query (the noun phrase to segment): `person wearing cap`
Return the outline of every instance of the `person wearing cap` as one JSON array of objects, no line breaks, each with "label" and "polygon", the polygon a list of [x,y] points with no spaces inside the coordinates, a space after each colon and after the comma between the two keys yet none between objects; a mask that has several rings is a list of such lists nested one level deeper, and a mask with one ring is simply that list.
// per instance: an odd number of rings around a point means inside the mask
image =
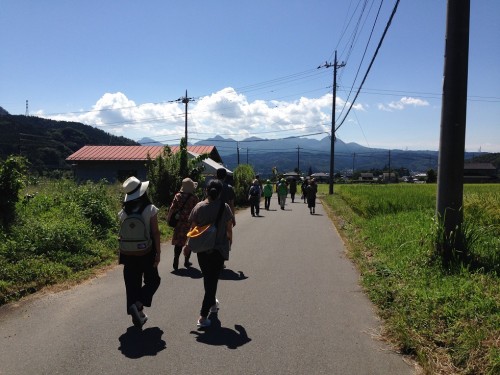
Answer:
[{"label": "person wearing cap", "polygon": [[[198,202],[198,197],[194,193],[198,184],[190,178],[185,178],[182,182],[182,186],[179,192],[175,195],[168,212],[167,221],[168,222],[173,214],[179,213],[179,219],[177,224],[174,229],[171,245],[174,245],[174,252],[173,269],[177,271],[178,269],[179,259],[182,249],[185,245],[187,240],[187,234],[190,228],[190,223],[188,220],[190,212]],[[190,253],[186,254],[185,253],[184,266],[188,268],[193,264],[189,261]]]},{"label": "person wearing cap", "polygon": [[271,198],[273,194],[273,185],[272,185],[270,180],[268,179],[267,178],[266,183],[263,188],[264,199],[265,201],[265,210],[269,210]]},{"label": "person wearing cap", "polygon": [[279,200],[280,205],[282,210],[284,210],[286,199],[288,192],[288,187],[285,179],[283,178],[282,178],[277,188],[277,189]]},{"label": "person wearing cap", "polygon": [[121,224],[128,216],[134,213],[140,213],[144,221],[146,228],[151,233],[152,243],[151,250],[144,255],[127,255],[120,253],[119,263],[124,265],[123,273],[126,291],[126,301],[127,313],[132,316],[132,322],[137,327],[142,327],[148,318],[144,311],[144,307],[150,307],[152,302],[153,296],[159,287],[161,280],[158,271],[158,265],[160,261],[161,248],[160,247],[160,234],[157,217],[159,209],[152,204],[147,194],[147,190],[149,185],[149,181],[141,181],[135,177],[130,177],[123,184],[123,188],[125,195],[122,208],[118,215]]}]

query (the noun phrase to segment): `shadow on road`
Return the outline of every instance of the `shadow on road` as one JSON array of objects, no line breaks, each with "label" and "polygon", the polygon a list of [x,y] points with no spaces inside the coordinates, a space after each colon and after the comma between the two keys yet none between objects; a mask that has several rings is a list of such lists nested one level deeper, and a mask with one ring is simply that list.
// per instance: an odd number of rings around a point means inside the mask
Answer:
[{"label": "shadow on road", "polygon": [[185,277],[189,277],[194,279],[198,279],[203,278],[202,273],[199,269],[192,267],[188,267],[190,268],[181,268],[176,271],[175,270],[171,272],[173,274],[179,276]]},{"label": "shadow on road", "polygon": [[220,275],[219,279],[222,280],[232,280],[237,281],[247,279],[248,277],[241,271],[236,272],[232,270],[225,268],[227,269],[223,269]]},{"label": "shadow on road", "polygon": [[125,356],[129,358],[136,359],[146,356],[154,356],[167,347],[165,342],[161,337],[164,332],[157,327],[148,328],[143,331],[133,326],[128,328],[126,333],[122,334],[119,338],[121,346],[117,349]]},{"label": "shadow on road", "polygon": [[247,333],[243,326],[239,325],[235,325],[235,330],[221,326],[221,323],[216,314],[211,314],[209,317],[213,324],[208,328],[198,331],[191,331],[190,333],[196,336],[196,340],[201,343],[218,346],[225,346],[229,349],[235,349],[246,344],[251,341],[247,334]]}]

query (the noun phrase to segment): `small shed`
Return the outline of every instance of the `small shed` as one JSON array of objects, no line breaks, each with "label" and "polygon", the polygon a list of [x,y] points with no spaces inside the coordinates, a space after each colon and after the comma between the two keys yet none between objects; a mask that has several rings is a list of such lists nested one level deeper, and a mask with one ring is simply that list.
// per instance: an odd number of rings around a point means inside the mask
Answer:
[{"label": "small shed", "polygon": [[[75,179],[79,181],[98,181],[105,178],[108,182],[122,181],[130,176],[135,176],[144,181],[147,177],[147,168],[146,163],[149,156],[152,160],[161,155],[165,146],[85,146],[80,149],[68,157],[66,161],[71,164],[74,172]],[[214,169],[222,166],[222,161],[218,152],[214,146],[188,146],[187,148],[189,157],[195,157],[202,154],[208,154],[209,158],[204,160],[204,164],[208,173],[212,173]],[[179,152],[180,147],[178,146],[169,146],[173,153]]]},{"label": "small shed", "polygon": [[464,182],[492,182],[498,180],[498,171],[496,167],[491,163],[465,163],[464,166]]}]

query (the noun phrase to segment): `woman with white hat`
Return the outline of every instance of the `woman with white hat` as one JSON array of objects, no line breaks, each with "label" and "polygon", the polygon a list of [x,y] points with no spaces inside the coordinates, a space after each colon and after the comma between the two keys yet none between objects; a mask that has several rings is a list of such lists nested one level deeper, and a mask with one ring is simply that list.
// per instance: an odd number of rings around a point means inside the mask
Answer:
[{"label": "woman with white hat", "polygon": [[[190,178],[185,178],[182,182],[182,186],[179,192],[175,195],[168,212],[167,219],[169,223],[172,216],[178,214],[179,219],[175,227],[171,243],[174,245],[174,254],[173,267],[176,272],[178,269],[179,259],[182,249],[185,245],[187,240],[187,234],[190,228],[190,223],[188,220],[190,212],[199,201],[197,197],[194,193],[197,187],[197,183]],[[190,253],[185,254],[184,266],[187,268],[191,266],[191,261],[189,263]]]},{"label": "woman with white hat", "polygon": [[151,306],[153,296],[158,288],[161,280],[157,268],[160,261],[160,232],[158,226],[158,220],[157,216],[159,209],[152,204],[147,194],[147,190],[149,185],[149,181],[141,181],[135,177],[130,177],[123,183],[123,187],[125,195],[122,209],[118,214],[121,223],[123,223],[128,216],[134,214],[141,214],[146,231],[149,233],[153,244],[140,254],[125,254],[121,251],[119,263],[124,265],[123,272],[126,290],[127,308],[127,313],[132,316],[132,321],[135,326],[141,328],[148,318],[144,312],[144,306],[149,307]]}]

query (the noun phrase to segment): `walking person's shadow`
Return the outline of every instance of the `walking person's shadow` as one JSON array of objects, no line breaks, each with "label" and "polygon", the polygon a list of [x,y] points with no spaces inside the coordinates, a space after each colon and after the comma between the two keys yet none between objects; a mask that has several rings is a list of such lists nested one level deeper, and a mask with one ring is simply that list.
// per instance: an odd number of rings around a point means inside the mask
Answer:
[{"label": "walking person's shadow", "polygon": [[211,326],[202,331],[191,331],[190,333],[196,336],[196,340],[201,343],[218,346],[225,346],[229,349],[235,349],[246,344],[251,341],[244,327],[240,325],[235,325],[235,330],[221,326],[221,323],[216,314],[211,314],[209,317],[212,323]]},{"label": "walking person's shadow", "polygon": [[146,356],[154,356],[167,347],[166,342],[161,338],[164,332],[157,327],[153,327],[142,330],[133,326],[127,328],[127,332],[118,337],[121,345],[118,348],[122,353],[125,356],[129,358],[136,359]]}]

